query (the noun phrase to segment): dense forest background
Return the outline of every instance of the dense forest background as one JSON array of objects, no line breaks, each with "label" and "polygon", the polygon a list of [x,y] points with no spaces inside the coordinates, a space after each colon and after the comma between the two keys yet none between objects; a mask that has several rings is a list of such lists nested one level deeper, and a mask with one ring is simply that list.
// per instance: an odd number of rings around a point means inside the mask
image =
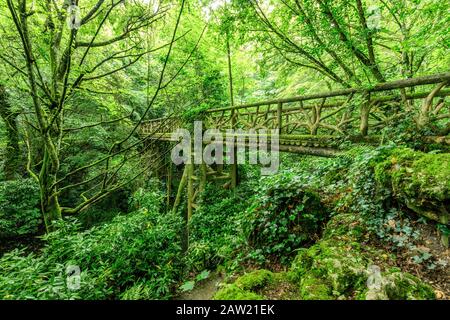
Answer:
[{"label": "dense forest background", "polygon": [[[303,95],[348,88],[370,88],[379,83],[449,72],[449,2],[434,0],[362,0],[340,1],[318,0],[84,0],[4,0],[0,5],[0,259],[0,299],[165,299],[195,296],[197,287],[201,298],[234,299],[441,299],[450,297],[448,245],[450,200],[449,105],[445,96],[426,102],[398,104],[403,116],[384,129],[383,142],[376,146],[343,144],[343,155],[331,159],[282,153],[280,171],[272,177],[261,177],[257,166],[239,165],[240,184],[236,189],[224,188],[222,183],[207,183],[191,221],[185,221],[185,200],[173,210],[182,168],[173,167],[173,181],[167,184],[165,159],[155,159],[148,155],[149,141],[140,134],[140,126],[147,120],[178,114],[188,124],[205,110],[269,99]],[[71,288],[67,271],[78,270],[79,288]],[[446,90],[447,82],[429,88],[429,92]],[[381,277],[379,286],[369,287],[366,280]],[[424,143],[423,137],[440,137],[440,143]],[[219,292],[211,283],[221,283]]]}]

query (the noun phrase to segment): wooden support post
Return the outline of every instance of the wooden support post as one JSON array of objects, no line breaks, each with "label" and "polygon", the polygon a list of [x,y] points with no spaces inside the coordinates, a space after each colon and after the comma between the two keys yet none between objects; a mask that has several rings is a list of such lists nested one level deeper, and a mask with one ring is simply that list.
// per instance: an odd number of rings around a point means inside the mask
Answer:
[{"label": "wooden support post", "polygon": [[282,122],[282,104],[280,101],[277,106],[277,126],[279,134],[281,134]]},{"label": "wooden support post", "polygon": [[200,166],[200,179],[199,188],[199,192],[203,192],[205,190],[207,179],[207,168],[206,163],[202,161],[202,163]]},{"label": "wooden support post", "polygon": [[166,205],[167,209],[165,210],[169,211],[170,206],[170,202],[172,189],[172,163],[169,159],[169,163],[167,169],[167,186]]},{"label": "wooden support post", "polygon": [[[232,69],[231,56],[231,52],[229,40],[229,35],[227,32],[227,52],[228,60],[229,82],[230,100],[230,104],[232,108],[231,115],[231,128],[236,130],[236,112],[234,108],[235,103],[234,101],[233,82]],[[231,188],[235,188],[237,186],[238,180],[237,154],[237,147],[233,143],[233,157],[231,167]],[[216,170],[221,172],[218,165],[218,170]]]},{"label": "wooden support post", "polygon": [[194,194],[193,185],[193,179],[192,179],[194,172],[194,165],[191,160],[191,163],[186,165],[187,171],[187,220],[188,224],[192,216],[193,206],[193,198]]},{"label": "wooden support post", "polygon": [[[237,151],[236,140],[234,140],[233,147],[232,145],[233,150],[232,157],[233,157],[231,167],[231,175],[230,173],[231,179],[231,188],[233,188],[233,189],[237,186],[238,182],[238,172],[237,155]],[[236,130],[236,121],[234,117],[233,116],[232,124],[232,128]],[[233,137],[233,139],[236,139],[236,137]]]}]

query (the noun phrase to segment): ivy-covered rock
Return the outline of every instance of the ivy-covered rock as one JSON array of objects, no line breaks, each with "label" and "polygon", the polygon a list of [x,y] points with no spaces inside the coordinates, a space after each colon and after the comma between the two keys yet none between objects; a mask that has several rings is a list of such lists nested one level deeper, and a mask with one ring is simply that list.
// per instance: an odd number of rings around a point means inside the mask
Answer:
[{"label": "ivy-covered rock", "polygon": [[324,231],[322,239],[312,246],[298,250],[289,272],[273,273],[267,270],[257,270],[243,275],[217,292],[215,299],[237,300],[242,299],[266,299],[271,297],[269,293],[273,288],[281,288],[287,284],[294,286],[297,290],[290,290],[290,295],[283,295],[282,299],[321,300],[350,299],[373,300],[412,300],[435,299],[435,294],[432,288],[413,275],[402,272],[398,269],[390,267],[394,261],[390,255],[383,251],[365,244],[367,232],[362,221],[354,214],[338,214],[329,221]]},{"label": "ivy-covered rock", "polygon": [[292,265],[291,269],[300,285],[300,299],[413,299],[434,299],[434,294],[432,288],[424,283],[419,279],[407,273],[402,272],[397,269],[388,269],[388,263],[391,257],[381,250],[364,245],[365,230],[363,225],[354,214],[341,214],[332,218],[328,224],[321,241],[309,248],[300,250]]},{"label": "ivy-covered rock", "polygon": [[450,215],[449,209],[450,205],[450,153],[434,154],[418,152],[405,148],[395,148],[385,160],[375,165],[375,176],[379,184],[392,190],[395,197],[410,209],[419,214],[444,224],[448,224]]}]

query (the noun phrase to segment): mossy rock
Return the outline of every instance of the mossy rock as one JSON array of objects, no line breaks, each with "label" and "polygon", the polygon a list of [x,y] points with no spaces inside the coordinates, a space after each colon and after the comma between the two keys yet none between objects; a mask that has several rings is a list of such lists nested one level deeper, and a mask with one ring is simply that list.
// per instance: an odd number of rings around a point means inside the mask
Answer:
[{"label": "mossy rock", "polygon": [[[335,243],[331,240],[327,241],[321,241],[296,258],[292,266],[292,270],[299,272],[298,278],[300,278],[300,292],[304,293],[309,290],[304,286],[313,287],[312,280],[316,279],[318,288],[323,292],[321,288],[326,284],[328,288],[327,295],[338,297],[342,295],[351,295],[356,291],[361,290],[360,286],[364,284],[366,280],[366,274],[365,272],[368,261],[366,257],[359,253],[359,245],[356,243]],[[309,295],[306,296],[302,295],[302,298],[309,298]],[[302,263],[306,259],[305,264]]]},{"label": "mossy rock", "polygon": [[343,240],[359,241],[363,239],[367,231],[363,223],[359,219],[358,215],[354,213],[343,213],[335,216],[331,218],[327,224],[322,237],[325,240],[333,238],[340,238]]},{"label": "mossy rock", "polygon": [[224,288],[220,289],[214,296],[214,300],[264,300],[264,297],[253,292],[246,290],[243,289],[234,284],[227,284]]},{"label": "mossy rock", "polygon": [[288,272],[274,273],[267,270],[256,270],[243,275],[232,284],[228,284],[216,293],[215,299],[234,300],[285,299],[320,300],[343,299],[356,299],[367,300],[380,299],[385,300],[408,299],[434,299],[433,289],[418,278],[394,268],[389,269],[392,262],[388,254],[382,250],[362,244],[366,234],[364,225],[355,214],[338,214],[329,221],[323,234],[323,238],[311,247],[297,250],[297,254]]},{"label": "mossy rock", "polygon": [[221,300],[257,300],[266,299],[262,294],[255,293],[274,282],[274,274],[268,270],[262,269],[260,270],[256,270],[245,274],[236,279],[234,283],[225,285],[225,287],[219,290],[215,295],[214,299]]},{"label": "mossy rock", "polygon": [[411,274],[405,273],[398,271],[390,271],[385,276],[385,281],[384,290],[388,298],[392,300],[427,300],[436,299],[435,294],[433,290],[429,285],[425,284],[419,279]]},{"label": "mossy rock", "polygon": [[417,152],[406,148],[397,148],[392,150],[388,157],[378,163],[374,164],[375,177],[380,186],[390,189],[398,200],[403,203],[410,209],[417,213],[426,217],[444,224],[449,224],[449,214],[448,207],[450,203],[450,153],[436,154],[429,154],[421,152]]},{"label": "mossy rock", "polygon": [[308,274],[301,279],[300,284],[300,298],[303,300],[330,300],[334,299],[332,293],[331,286],[322,279],[314,276],[310,274]]},{"label": "mossy rock", "polygon": [[256,270],[252,272],[247,273],[240,277],[235,281],[236,286],[242,289],[247,290],[256,290],[261,289],[273,282],[274,278],[273,273],[264,269]]},{"label": "mossy rock", "polygon": [[[403,273],[396,269],[384,272],[380,271],[387,268],[386,261],[380,259],[383,255],[390,259],[384,251],[367,246],[363,248],[360,243],[365,233],[364,226],[360,223],[355,215],[345,214],[339,214],[331,219],[326,228],[323,239],[308,249],[300,249],[291,266],[291,271],[294,275],[293,279],[298,282],[300,298],[307,300],[350,299],[434,299],[433,290],[419,279],[407,273]],[[372,269],[374,261],[380,263],[384,261],[385,265],[375,266],[378,271],[375,275],[379,278],[377,290],[374,290],[368,281],[370,277],[374,277]]]},{"label": "mossy rock", "polygon": [[286,300],[299,299],[298,287],[291,272],[285,272],[273,273],[267,270],[261,269],[263,270],[256,270],[243,275],[235,280],[235,282],[231,284],[227,284],[215,294],[214,299],[221,300],[262,300],[260,299]]}]

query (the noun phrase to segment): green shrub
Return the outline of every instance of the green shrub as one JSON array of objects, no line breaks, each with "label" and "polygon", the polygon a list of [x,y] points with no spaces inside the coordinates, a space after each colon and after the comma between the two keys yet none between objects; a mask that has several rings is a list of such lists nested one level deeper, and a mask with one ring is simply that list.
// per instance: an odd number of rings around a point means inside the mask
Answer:
[{"label": "green shrub", "polygon": [[[0,298],[21,299],[39,299],[43,298],[66,299],[70,298],[93,299],[135,298],[137,294],[146,299],[165,299],[170,297],[182,274],[182,258],[180,231],[183,226],[181,217],[171,214],[161,215],[155,206],[152,211],[142,209],[129,215],[117,217],[111,222],[84,232],[79,232],[80,226],[76,221],[63,221],[57,230],[45,237],[47,244],[41,255],[23,256],[23,252],[15,251],[0,259]],[[66,287],[64,269],[66,265],[78,266],[81,271],[81,289],[73,292]],[[136,287],[138,283],[145,284],[145,288]]]},{"label": "green shrub", "polygon": [[39,186],[31,179],[19,179],[21,180],[5,181],[0,182],[0,238],[7,238],[33,234],[37,233],[40,225],[42,223],[41,214],[39,208],[40,199],[39,194]]},{"label": "green shrub", "polygon": [[94,284],[89,274],[83,271],[80,275],[80,290],[70,290],[67,285],[66,265],[59,263],[53,263],[50,258],[43,255],[38,256],[33,253],[26,255],[24,251],[17,249],[8,253],[4,254],[0,261],[0,300],[39,299],[39,300],[60,299],[79,299],[85,295],[96,296]]},{"label": "green shrub", "polygon": [[129,200],[129,209],[132,211],[140,210],[142,209],[148,211],[156,211],[160,209],[160,206],[164,198],[164,194],[160,190],[160,185],[153,181],[152,188],[140,188],[135,191]]},{"label": "green shrub", "polygon": [[249,197],[242,189],[232,190],[228,190],[212,185],[208,185],[202,194],[199,208],[195,212],[189,224],[190,238],[190,244],[188,254],[188,268],[198,271],[214,267],[228,259],[233,259],[239,251],[239,248],[245,241],[242,230],[243,214],[248,204]]},{"label": "green shrub", "polygon": [[270,256],[280,259],[282,263],[289,261],[295,249],[311,241],[320,232],[322,225],[327,220],[327,215],[319,196],[316,192],[307,188],[296,176],[281,173],[275,176],[262,179],[263,186],[258,191],[253,204],[247,214],[248,223],[246,227],[249,243],[256,252],[266,257]]}]

